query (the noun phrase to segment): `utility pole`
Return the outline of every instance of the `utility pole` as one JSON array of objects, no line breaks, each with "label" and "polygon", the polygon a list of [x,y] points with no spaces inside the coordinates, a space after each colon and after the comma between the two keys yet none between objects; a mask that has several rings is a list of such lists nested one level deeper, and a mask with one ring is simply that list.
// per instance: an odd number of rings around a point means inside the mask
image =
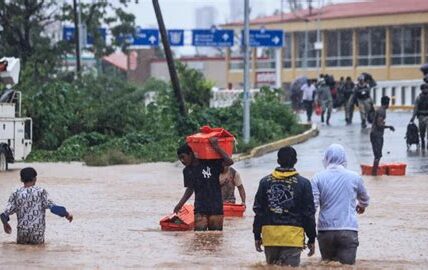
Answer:
[{"label": "utility pole", "polygon": [[174,61],[169,43],[167,33],[163,19],[161,11],[158,0],[152,0],[154,9],[156,16],[160,32],[166,58],[170,75],[172,86],[179,106],[179,110],[182,117],[187,117],[187,112],[185,106],[184,99],[182,95],[180,86],[177,74],[175,67]]},{"label": "utility pole", "polygon": [[243,103],[244,107],[243,122],[243,139],[244,143],[249,143],[250,139],[250,98],[249,83],[250,85],[249,78],[249,66],[250,62],[249,51],[249,0],[244,0],[244,35],[243,44],[244,54],[244,84]]},{"label": "utility pole", "polygon": [[80,49],[81,51],[80,42],[80,9],[78,14],[77,5],[76,0],[73,0],[73,11],[74,15],[75,35],[75,39],[76,59],[76,71],[79,76],[81,69],[81,60],[80,53],[81,55]]},{"label": "utility pole", "polygon": [[[319,0],[319,5],[317,17],[317,46],[319,46],[321,41],[320,24],[320,20],[322,5],[322,0]],[[314,48],[316,49],[317,67],[317,77],[319,77],[320,73],[320,68],[321,58],[320,60],[321,51],[323,48],[318,47]]]}]

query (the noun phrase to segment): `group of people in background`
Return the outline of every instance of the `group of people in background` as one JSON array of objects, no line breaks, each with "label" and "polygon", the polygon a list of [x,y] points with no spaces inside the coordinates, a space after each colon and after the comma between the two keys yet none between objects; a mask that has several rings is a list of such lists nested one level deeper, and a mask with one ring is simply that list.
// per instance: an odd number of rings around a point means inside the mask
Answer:
[{"label": "group of people in background", "polygon": [[[372,175],[377,175],[378,167],[382,154],[384,130],[389,129],[395,131],[394,127],[385,123],[386,115],[386,111],[389,107],[390,99],[387,95],[381,98],[381,106],[376,110],[372,99],[370,95],[370,91],[377,83],[369,73],[362,73],[357,79],[355,84],[350,77],[340,78],[339,82],[335,82],[334,77],[327,74],[321,74],[318,79],[307,79],[300,88],[302,99],[302,103],[306,111],[307,121],[311,122],[314,108],[319,110],[321,122],[330,125],[330,118],[333,107],[337,108],[344,107],[346,125],[352,124],[354,107],[358,105],[361,119],[361,128],[366,129],[368,123],[372,124],[370,132],[370,139],[374,156]],[[428,136],[428,66],[420,68],[424,74],[424,82],[420,88],[421,92],[416,99],[413,114],[410,120],[411,125],[417,117],[419,124],[419,134],[414,134],[417,138],[420,134],[421,148],[425,152]],[[409,134],[409,126],[407,132]]]},{"label": "group of people in background", "polygon": [[320,110],[316,113],[320,114],[321,122],[330,125],[330,119],[333,108],[338,108],[343,107],[345,114],[345,120],[348,125],[352,123],[353,113],[355,106],[359,107],[361,119],[361,124],[362,128],[366,128],[368,122],[372,124],[374,113],[374,107],[373,102],[370,96],[370,89],[377,84],[369,73],[362,73],[358,78],[356,83],[349,77],[341,77],[337,83],[332,75],[325,74],[321,74],[318,79],[308,79],[301,85],[301,102],[306,112],[307,121],[311,123],[314,108]]}]

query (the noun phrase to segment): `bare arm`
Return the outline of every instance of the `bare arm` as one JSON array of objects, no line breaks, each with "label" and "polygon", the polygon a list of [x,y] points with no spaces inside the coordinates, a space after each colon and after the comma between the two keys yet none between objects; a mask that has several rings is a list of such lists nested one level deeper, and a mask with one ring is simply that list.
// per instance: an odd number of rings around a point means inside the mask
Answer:
[{"label": "bare arm", "polygon": [[245,190],[243,186],[244,185],[241,185],[237,187],[237,188],[239,192],[240,197],[243,205],[247,204],[245,203],[246,201],[246,195]]},{"label": "bare arm", "polygon": [[231,166],[234,162],[228,155],[218,144],[218,139],[215,137],[210,137],[209,140],[214,150],[222,157],[223,161],[223,166]]},{"label": "bare arm", "polygon": [[178,213],[183,206],[192,195],[194,190],[192,189],[194,188],[186,188],[185,192],[179,202],[175,207],[173,211],[174,213]]},{"label": "bare arm", "polygon": [[10,234],[12,231],[12,229],[8,222],[9,222],[9,216],[15,213],[16,213],[17,209],[16,204],[16,192],[14,192],[10,197],[7,204],[5,211],[0,215],[0,218],[3,224],[4,230],[7,234]]}]

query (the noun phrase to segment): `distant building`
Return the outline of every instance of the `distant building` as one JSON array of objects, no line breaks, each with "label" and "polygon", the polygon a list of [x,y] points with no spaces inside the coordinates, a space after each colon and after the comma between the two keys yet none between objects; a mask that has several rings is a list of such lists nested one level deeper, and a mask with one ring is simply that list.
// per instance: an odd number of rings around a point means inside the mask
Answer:
[{"label": "distant building", "polygon": [[[221,88],[227,88],[227,81],[226,62],[224,57],[183,57],[177,60],[187,65],[191,68],[195,69],[203,73],[206,79],[214,82],[215,86]],[[151,73],[151,77],[168,81],[170,80],[170,76],[168,71],[167,64],[165,59],[158,59],[152,61],[150,65]]]},{"label": "distant building", "polygon": [[[336,78],[350,76],[354,79],[362,72],[370,72],[377,81],[390,80],[414,80],[422,77],[419,67],[424,63],[428,62],[428,0],[374,0],[365,2],[344,3],[327,5],[320,10],[316,9],[298,11],[298,14],[288,13],[251,20],[251,28],[281,29],[285,30],[285,46],[281,49],[282,67],[281,78],[283,85],[288,84],[296,78],[303,75],[314,78],[323,73],[333,74]],[[254,85],[270,80],[275,71],[275,61],[271,59],[256,60],[254,56],[252,62],[251,80]],[[243,81],[242,64],[241,60],[234,60],[226,55],[228,75],[228,82],[238,86]],[[224,28],[230,28],[238,32],[242,30],[242,18],[236,22],[223,25]],[[307,55],[305,60],[305,31],[308,31],[308,37],[309,41]],[[318,26],[320,30],[320,42],[318,46],[319,54],[315,48]],[[254,48],[252,55],[256,55]]]},{"label": "distant building", "polygon": [[243,20],[244,16],[244,1],[230,0],[229,1],[230,12],[229,21],[235,22],[233,21],[238,21]]},{"label": "distant building", "polygon": [[131,51],[129,55],[125,54],[120,51],[118,51],[108,56],[103,57],[102,62],[102,70],[104,74],[110,74],[127,80],[136,84],[143,84],[151,75],[150,66],[150,62],[156,59],[155,49],[139,49]]},{"label": "distant building", "polygon": [[[198,8],[196,9],[195,14],[195,18],[196,28],[210,28],[216,25],[217,17],[217,10],[215,7],[211,6],[203,6],[205,7]],[[196,51],[198,55],[207,56],[212,56],[218,53],[218,52],[219,51],[214,48],[206,47],[198,47],[197,46]]]}]

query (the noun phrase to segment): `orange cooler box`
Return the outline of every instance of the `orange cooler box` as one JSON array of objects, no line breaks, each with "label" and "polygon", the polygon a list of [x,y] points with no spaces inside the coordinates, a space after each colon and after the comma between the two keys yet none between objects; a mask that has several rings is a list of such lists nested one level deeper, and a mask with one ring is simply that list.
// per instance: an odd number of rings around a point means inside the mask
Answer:
[{"label": "orange cooler box", "polygon": [[161,230],[166,231],[186,231],[193,230],[194,228],[194,209],[192,205],[186,204],[181,209],[178,214],[173,214],[163,217],[160,221]]},{"label": "orange cooler box", "polygon": [[[365,165],[363,164],[361,165],[362,175],[372,175],[372,170],[373,166],[371,165]],[[385,175],[386,175],[388,170],[388,166],[384,165],[379,165],[377,173],[378,176]]]},{"label": "orange cooler box", "polygon": [[243,215],[245,211],[245,206],[241,204],[225,203],[223,205],[224,216],[227,217],[243,217]]},{"label": "orange cooler box", "polygon": [[393,164],[388,164],[388,175],[398,176],[402,176],[406,174],[406,167],[407,165],[403,163],[395,163]]},{"label": "orange cooler box", "polygon": [[220,159],[221,157],[212,147],[210,141],[209,143],[209,138],[213,137],[217,137],[219,145],[230,157],[233,152],[234,145],[235,139],[233,135],[225,129],[221,128],[212,128],[208,126],[204,126],[200,128],[200,133],[198,133],[191,135],[186,138],[186,141],[192,149],[196,157],[200,159]]}]

